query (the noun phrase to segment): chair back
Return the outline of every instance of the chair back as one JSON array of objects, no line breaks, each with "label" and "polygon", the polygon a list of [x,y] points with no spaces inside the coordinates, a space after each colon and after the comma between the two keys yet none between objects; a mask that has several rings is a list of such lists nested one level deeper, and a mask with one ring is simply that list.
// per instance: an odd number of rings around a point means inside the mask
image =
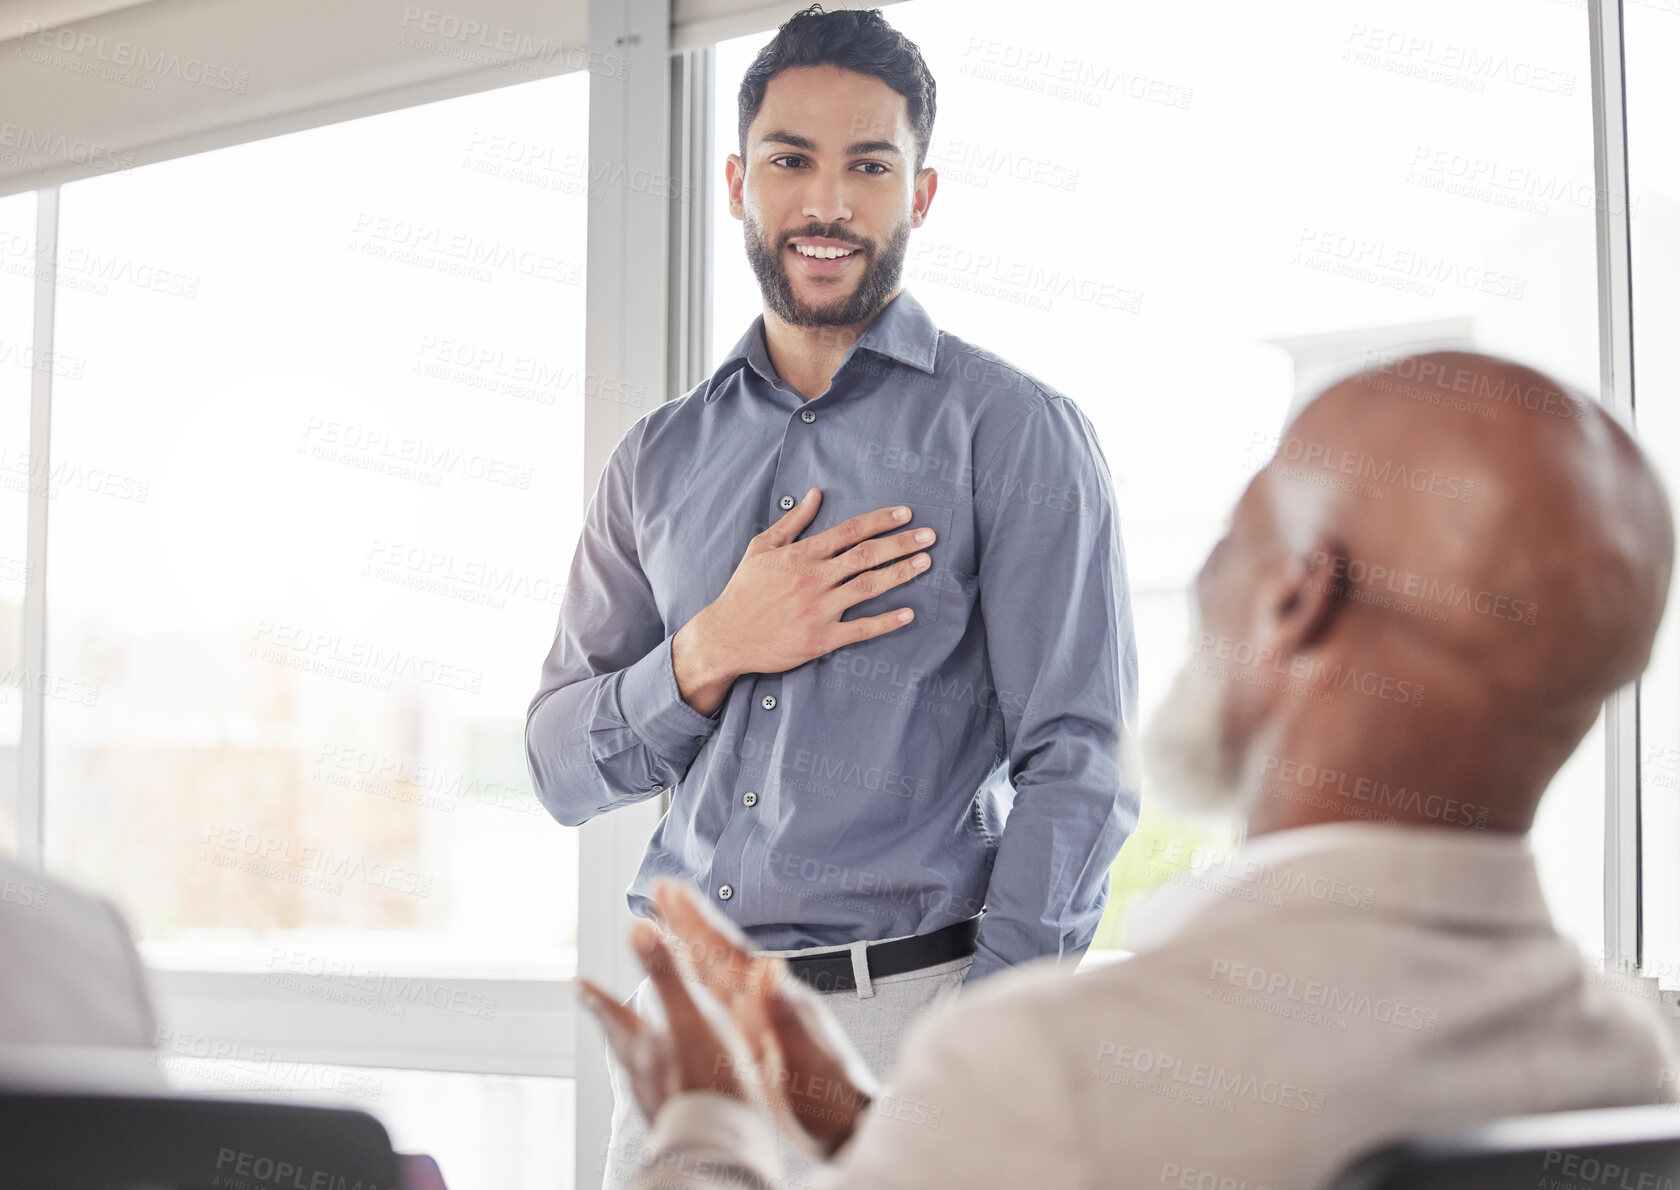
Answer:
[{"label": "chair back", "polygon": [[141,1095],[21,1090],[0,1090],[0,1190],[117,1190],[130,1187],[176,1190],[226,1190],[240,1186],[261,1190],[397,1190],[397,1163],[385,1128],[371,1115],[357,1110],[266,1101],[167,1094]]},{"label": "chair back", "polygon": [[1618,1190],[1672,1190],[1680,1185],[1680,1115],[1664,1107],[1635,1107],[1548,1114],[1506,1119],[1460,1132],[1405,1140],[1376,1149],[1353,1162],[1329,1183],[1327,1190]]}]

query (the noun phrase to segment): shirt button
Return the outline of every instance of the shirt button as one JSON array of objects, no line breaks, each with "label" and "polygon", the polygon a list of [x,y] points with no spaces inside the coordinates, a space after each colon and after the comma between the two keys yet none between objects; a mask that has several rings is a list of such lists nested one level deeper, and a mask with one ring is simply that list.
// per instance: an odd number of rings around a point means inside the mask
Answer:
[{"label": "shirt button", "polygon": [[807,410],[802,410],[800,416],[802,421],[808,424],[813,423],[816,419],[816,415],[813,411]]},{"label": "shirt button", "polygon": [[755,806],[758,800],[758,795],[753,791],[747,791],[743,796],[743,804],[749,808]]},{"label": "shirt button", "polygon": [[776,698],[772,695],[766,694],[761,700],[761,705],[764,710],[773,710],[777,704]]},{"label": "shirt button", "polygon": [[733,895],[733,889],[729,884],[725,884],[718,887],[717,894],[720,900],[729,900]]},{"label": "shirt button", "polygon": [[779,501],[779,505],[784,511],[792,509],[797,503],[793,497],[785,494]]}]

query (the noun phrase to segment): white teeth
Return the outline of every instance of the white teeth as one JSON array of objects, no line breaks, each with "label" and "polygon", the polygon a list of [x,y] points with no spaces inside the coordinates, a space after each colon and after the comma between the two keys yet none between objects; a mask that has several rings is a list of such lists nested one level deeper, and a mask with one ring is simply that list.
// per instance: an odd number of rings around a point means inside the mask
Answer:
[{"label": "white teeth", "polygon": [[809,245],[795,245],[796,249],[800,254],[819,259],[833,259],[851,255],[856,250],[830,247],[817,247]]}]

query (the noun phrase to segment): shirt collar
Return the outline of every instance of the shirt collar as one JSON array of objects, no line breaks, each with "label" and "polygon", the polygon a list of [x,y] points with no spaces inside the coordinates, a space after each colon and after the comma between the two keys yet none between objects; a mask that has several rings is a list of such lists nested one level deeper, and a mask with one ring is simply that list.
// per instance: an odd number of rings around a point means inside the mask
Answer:
[{"label": "shirt collar", "polygon": [[[836,373],[842,370],[860,348],[894,359],[928,374],[934,373],[938,344],[938,329],[923,306],[907,291],[902,291],[885,308],[865,333],[848,351]],[[720,392],[723,380],[744,366],[748,366],[769,383],[775,384],[779,377],[770,358],[764,333],[764,318],[760,314],[715,369],[703,401],[710,403]]]},{"label": "shirt collar", "polygon": [[902,292],[890,303],[855,346],[889,357],[929,374],[934,373],[938,342],[938,331],[931,317],[908,291]]},{"label": "shirt collar", "polygon": [[1372,898],[1366,908],[1464,924],[1550,926],[1527,835],[1437,827],[1403,827],[1377,823],[1335,822],[1270,832],[1245,842],[1227,861],[1159,886],[1135,905],[1127,922],[1130,948],[1135,951],[1159,949],[1215,908],[1248,905],[1259,888],[1252,876],[1261,869],[1286,869],[1345,876],[1349,886]]}]

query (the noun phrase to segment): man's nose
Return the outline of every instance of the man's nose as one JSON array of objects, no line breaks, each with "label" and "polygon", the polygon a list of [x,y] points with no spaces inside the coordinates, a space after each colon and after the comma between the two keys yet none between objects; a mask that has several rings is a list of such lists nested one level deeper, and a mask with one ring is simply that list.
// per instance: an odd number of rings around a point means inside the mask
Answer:
[{"label": "man's nose", "polygon": [[820,222],[836,222],[849,220],[851,213],[846,181],[844,174],[834,174],[813,170],[805,188],[802,213],[807,218]]}]

